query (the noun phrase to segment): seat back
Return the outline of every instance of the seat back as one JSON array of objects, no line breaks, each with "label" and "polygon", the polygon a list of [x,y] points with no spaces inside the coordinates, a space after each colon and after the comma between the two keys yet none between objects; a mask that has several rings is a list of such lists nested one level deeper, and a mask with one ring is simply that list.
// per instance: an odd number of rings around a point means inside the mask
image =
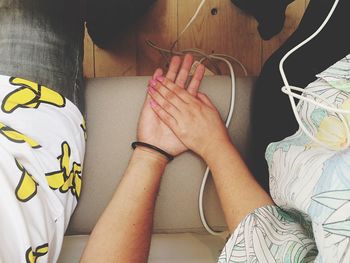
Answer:
[{"label": "seat back", "polygon": [[[130,145],[136,138],[136,130],[138,117],[145,97],[149,77],[118,77],[93,79],[87,82],[86,99],[88,139],[83,174],[83,184],[81,196],[78,206],[71,220],[67,234],[89,234],[112,196],[126,168],[132,152]],[[176,158],[169,164],[163,177],[155,211],[154,232],[159,233],[172,233],[187,232],[204,233],[205,230],[201,223],[198,210],[198,194],[204,171],[206,167],[203,161],[193,153],[187,152]],[[236,102],[233,120],[229,129],[232,140],[247,161],[250,155],[250,118],[251,96],[254,80],[250,78],[239,78],[236,82]],[[227,116],[230,104],[231,92],[230,77],[215,76],[205,78],[201,88],[212,100],[219,110],[224,120]],[[206,218],[211,226],[217,230],[227,229],[217,195],[212,180],[209,179],[204,196],[204,205]]]}]

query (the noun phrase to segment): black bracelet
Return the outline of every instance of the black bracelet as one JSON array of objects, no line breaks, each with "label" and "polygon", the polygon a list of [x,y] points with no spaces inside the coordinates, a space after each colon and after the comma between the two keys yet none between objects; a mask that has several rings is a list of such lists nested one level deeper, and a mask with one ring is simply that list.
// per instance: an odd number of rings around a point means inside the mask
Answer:
[{"label": "black bracelet", "polygon": [[168,160],[169,162],[173,160],[174,158],[174,156],[155,146],[150,144],[138,141],[136,141],[131,144],[131,145],[134,150],[137,146],[141,146],[152,149],[160,153],[165,156]]}]

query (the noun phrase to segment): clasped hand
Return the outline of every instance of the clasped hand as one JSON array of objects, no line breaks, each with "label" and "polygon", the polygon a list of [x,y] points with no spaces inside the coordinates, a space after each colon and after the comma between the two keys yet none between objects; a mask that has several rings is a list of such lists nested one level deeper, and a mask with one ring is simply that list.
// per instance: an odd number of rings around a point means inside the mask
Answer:
[{"label": "clasped hand", "polygon": [[211,101],[205,94],[198,91],[204,74],[204,66],[200,64],[196,69],[188,86],[185,86],[189,77],[189,73],[192,66],[193,60],[192,55],[186,55],[180,68],[181,60],[179,57],[173,57],[170,64],[168,73],[164,77],[161,69],[157,69],[149,83],[147,96],[142,111],[139,122],[138,131],[138,140],[154,145],[176,156],[189,149],[201,156],[205,161],[208,157],[208,153],[215,151],[220,148],[220,145],[230,143],[229,137],[225,126],[216,108]]}]

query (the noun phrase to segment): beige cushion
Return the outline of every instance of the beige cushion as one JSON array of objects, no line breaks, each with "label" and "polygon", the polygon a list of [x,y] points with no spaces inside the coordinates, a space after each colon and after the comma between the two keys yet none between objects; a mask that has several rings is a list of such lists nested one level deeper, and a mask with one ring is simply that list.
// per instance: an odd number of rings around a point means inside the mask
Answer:
[{"label": "beige cushion", "polygon": [[[217,262],[218,257],[220,254],[225,242],[225,236],[215,236],[185,233],[183,234],[156,234],[152,236],[152,241],[148,263],[212,263]],[[69,236],[65,237],[60,257],[57,263],[78,263],[83,250],[88,239],[88,236],[75,235],[77,236]]]},{"label": "beige cushion", "polygon": [[[122,176],[132,152],[130,144],[136,137],[136,129],[139,113],[145,96],[148,77],[120,77],[95,79],[88,81],[86,99],[88,136],[83,176],[83,185],[81,198],[78,206],[73,216],[67,233],[80,234],[90,233],[100,215],[112,196]],[[155,215],[154,228],[156,233],[166,233],[187,232],[206,233],[200,221],[198,210],[198,194],[200,185],[205,168],[205,164],[195,154],[188,152],[176,158],[167,168],[163,178],[157,202]],[[237,79],[236,103],[234,117],[229,130],[234,142],[245,158],[249,158],[250,115],[249,110],[251,103],[251,93],[254,80],[250,78]],[[226,77],[208,77],[203,81],[202,90],[209,95],[217,106],[223,118],[226,118],[230,101],[230,79]],[[205,213],[210,224],[216,229],[225,229],[225,223],[218,199],[211,180],[205,191]]]}]

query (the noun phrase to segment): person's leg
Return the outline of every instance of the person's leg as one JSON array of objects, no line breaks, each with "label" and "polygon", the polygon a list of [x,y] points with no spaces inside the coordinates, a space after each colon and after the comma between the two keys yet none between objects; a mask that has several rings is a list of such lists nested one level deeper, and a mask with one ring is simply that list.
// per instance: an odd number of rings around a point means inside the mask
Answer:
[{"label": "person's leg", "polygon": [[82,57],[83,25],[77,4],[73,4],[66,0],[55,1],[45,0],[0,0],[0,208],[1,213],[0,224],[0,262],[57,262],[69,219],[75,208],[81,192],[81,176],[83,164],[85,144],[85,124],[79,108],[83,112],[82,67]]},{"label": "person's leg", "polygon": [[84,111],[83,94],[83,78],[82,69],[83,47],[83,19],[81,14],[80,1],[60,0],[61,1],[47,0],[0,0],[0,74],[5,75],[22,77],[49,87],[57,91],[70,100],[82,111]]},{"label": "person's leg", "polygon": [[[253,120],[254,159],[253,172],[261,184],[268,190],[268,170],[264,155],[267,145],[272,142],[281,140],[287,136],[291,135],[298,129],[298,125],[292,112],[288,96],[281,92],[281,88],[283,83],[279,70],[279,63],[283,56],[292,48],[314,33],[319,27],[329,12],[334,2],[327,0],[311,0],[300,24],[297,29],[287,41],[267,60],[257,81],[257,85],[254,97],[254,104],[252,116]],[[287,59],[284,66],[287,77],[291,85],[304,87],[315,80],[315,75],[323,71],[333,64],[347,55],[350,51],[350,39],[341,29],[347,23],[350,6],[350,2],[345,0],[341,0],[331,19],[323,30],[318,36]]]}]

